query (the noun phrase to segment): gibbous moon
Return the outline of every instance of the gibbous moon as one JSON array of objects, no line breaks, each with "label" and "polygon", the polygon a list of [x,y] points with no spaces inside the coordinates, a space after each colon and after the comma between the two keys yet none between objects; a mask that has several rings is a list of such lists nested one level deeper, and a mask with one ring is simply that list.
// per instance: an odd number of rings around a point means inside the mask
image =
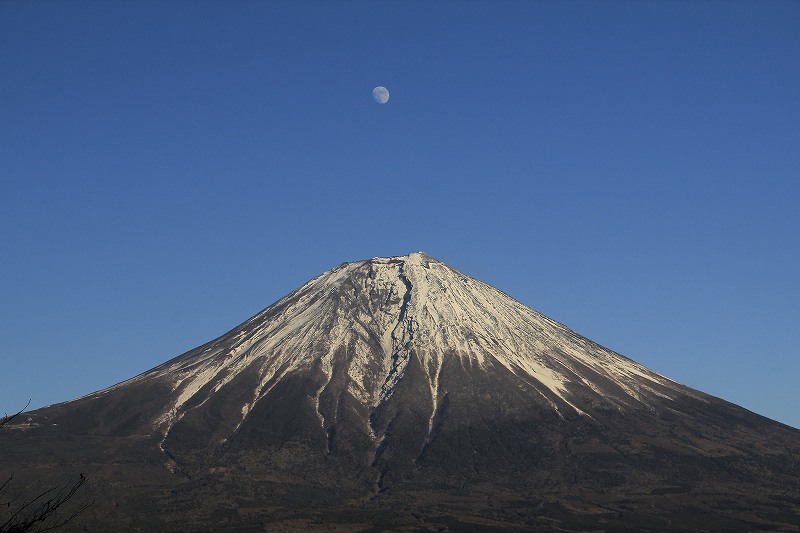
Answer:
[{"label": "gibbous moon", "polygon": [[372,91],[372,95],[374,100],[379,104],[384,104],[388,102],[389,98],[389,91],[385,87],[381,86],[376,86]]}]

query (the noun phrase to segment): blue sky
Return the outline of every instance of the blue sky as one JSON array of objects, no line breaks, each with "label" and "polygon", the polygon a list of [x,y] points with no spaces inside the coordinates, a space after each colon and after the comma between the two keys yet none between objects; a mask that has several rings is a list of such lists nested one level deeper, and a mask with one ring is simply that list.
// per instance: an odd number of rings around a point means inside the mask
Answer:
[{"label": "blue sky", "polygon": [[[342,262],[423,250],[583,334],[673,379],[796,427],[800,426],[800,275],[800,184],[800,3],[790,1],[312,2],[0,1],[0,411],[10,412],[71,399],[126,379],[227,331],[307,280]],[[384,106],[370,96],[375,85],[386,85],[392,97]]]}]

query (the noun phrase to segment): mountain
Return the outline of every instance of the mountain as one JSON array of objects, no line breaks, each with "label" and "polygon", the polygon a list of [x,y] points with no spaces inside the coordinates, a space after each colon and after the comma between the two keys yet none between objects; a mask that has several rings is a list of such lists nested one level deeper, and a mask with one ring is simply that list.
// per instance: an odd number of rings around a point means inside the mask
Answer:
[{"label": "mountain", "polygon": [[125,382],[78,399],[31,412],[0,431],[0,474],[13,472],[30,490],[55,482],[68,471],[86,472],[93,507],[76,521],[91,530],[314,530],[473,530],[800,531],[800,431],[675,382],[585,338],[492,287],[422,253],[347,263],[325,272],[224,335]]}]

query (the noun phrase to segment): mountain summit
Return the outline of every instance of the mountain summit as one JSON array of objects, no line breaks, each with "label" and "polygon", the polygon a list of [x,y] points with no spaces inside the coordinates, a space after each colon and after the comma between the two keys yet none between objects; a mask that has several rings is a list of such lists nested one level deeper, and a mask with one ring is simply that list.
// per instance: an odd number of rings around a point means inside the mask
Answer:
[{"label": "mountain summit", "polygon": [[[307,528],[333,521],[344,527],[420,527],[609,528],[753,530],[800,523],[800,432],[679,384],[585,338],[488,285],[420,252],[402,256],[345,263],[315,278],[228,333],[136,377],[89,396],[30,413],[23,423],[10,427],[0,446],[15,448],[6,466],[22,462],[48,466],[67,459],[76,444],[103,489],[89,522],[95,526],[113,518],[133,527],[179,528],[256,525]],[[114,485],[130,500],[127,513],[108,500]],[[185,508],[176,510],[169,497],[177,488],[190,496]],[[146,518],[135,513],[142,505],[156,505]]]},{"label": "mountain summit", "polygon": [[361,415],[364,434],[372,438],[385,436],[384,412],[395,412],[394,406],[415,404],[415,425],[427,430],[416,437],[421,443],[429,441],[447,404],[457,399],[455,408],[471,407],[459,415],[459,422],[472,422],[482,412],[468,387],[478,378],[488,384],[513,385],[499,395],[511,395],[500,404],[504,416],[527,413],[533,408],[545,415],[591,417],[596,410],[649,410],[681,396],[698,397],[692,391],[582,337],[488,285],[464,275],[420,251],[409,255],[343,264],[319,276],[222,337],[124,383],[90,396],[96,398],[155,383],[171,390],[159,398],[158,416],[149,423],[168,440],[172,429],[199,406],[238,400],[236,416],[226,416],[227,431],[220,429],[216,437],[221,443],[239,431],[252,412],[283,380],[301,377],[314,384],[304,407],[313,410],[330,441],[336,429],[340,406],[348,405]]}]

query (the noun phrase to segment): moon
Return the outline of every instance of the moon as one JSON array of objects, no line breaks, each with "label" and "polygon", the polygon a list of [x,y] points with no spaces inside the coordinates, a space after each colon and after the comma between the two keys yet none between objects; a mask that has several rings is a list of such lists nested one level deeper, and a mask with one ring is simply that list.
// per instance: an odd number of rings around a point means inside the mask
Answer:
[{"label": "moon", "polygon": [[379,104],[386,104],[389,99],[389,91],[385,87],[381,86],[376,86],[372,91],[372,95],[374,100]]}]

